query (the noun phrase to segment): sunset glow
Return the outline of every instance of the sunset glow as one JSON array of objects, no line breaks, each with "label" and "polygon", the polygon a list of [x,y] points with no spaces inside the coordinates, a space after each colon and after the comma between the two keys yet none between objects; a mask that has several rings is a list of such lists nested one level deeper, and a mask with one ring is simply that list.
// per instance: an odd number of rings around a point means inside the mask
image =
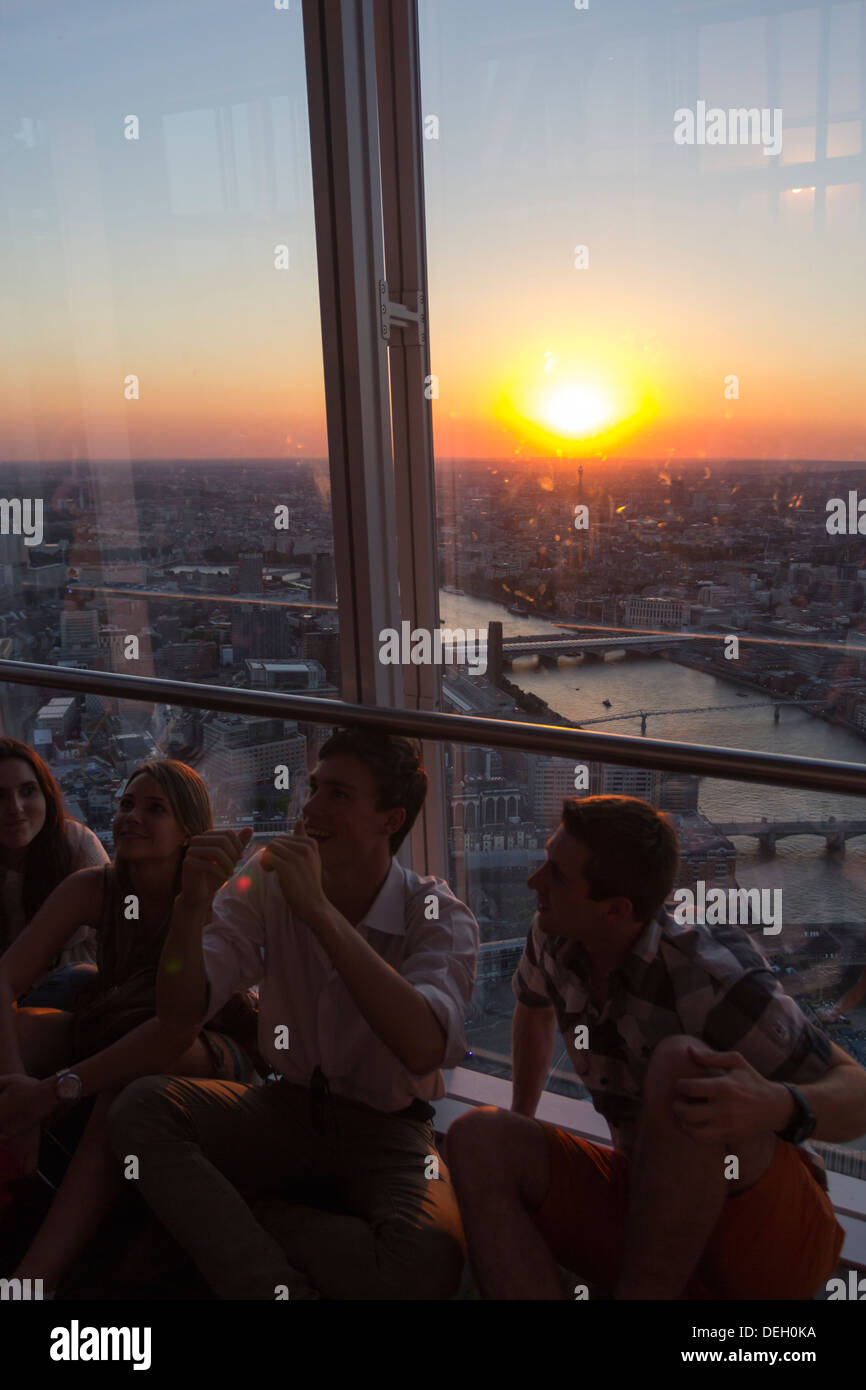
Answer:
[{"label": "sunset glow", "polygon": [[600,390],[583,384],[576,384],[561,387],[550,396],[544,407],[544,418],[547,425],[565,438],[579,439],[599,433],[601,429],[614,423],[612,410],[609,402]]},{"label": "sunset glow", "polygon": [[[560,76],[585,58],[578,11],[550,0],[515,8],[504,28],[487,5],[459,6],[459,35],[444,43],[434,0],[420,5],[424,99],[449,134],[424,146],[430,365],[439,385],[430,399],[436,457],[497,459],[614,454],[634,458],[863,458],[862,187],[852,161],[861,155],[859,68],[835,62],[826,150],[815,139],[814,93],[789,129],[778,166],[750,145],[689,150],[674,142],[667,49],[631,35],[627,11],[605,10],[606,47],[586,63],[579,90]],[[7,60],[9,110],[33,112],[12,126],[7,199],[17,218],[38,220],[31,246],[13,219],[0,229],[0,297],[16,309],[20,327],[0,349],[0,456],[8,461],[147,458],[324,459],[328,452],[301,7],[282,13],[277,44],[264,9],[256,22],[223,17],[216,34],[234,79],[230,161],[217,94],[196,91],[185,107],[158,26],[105,72],[95,62],[103,13],[95,0],[82,0],[63,61],[39,40],[42,7],[35,7]],[[701,79],[750,107],[766,79],[764,20],[744,15],[725,20],[726,44],[707,41]],[[145,87],[162,113],[157,158],[155,128],[119,144],[107,123],[117,84],[128,93]],[[67,173],[51,122],[55,110],[75,114],[88,150],[86,165]],[[513,106],[508,64],[494,69],[492,56],[506,29],[524,35],[513,54],[526,99]],[[836,54],[859,53],[857,6],[833,6]],[[816,46],[813,11],[783,64],[791,82]],[[135,224],[135,268],[118,265],[128,245],[128,221]],[[469,122],[464,94],[492,91]],[[646,85],[636,103],[634,62],[644,63]],[[31,148],[40,150],[36,183],[26,162]],[[44,257],[51,246],[62,250],[46,276]],[[276,264],[274,248],[285,244],[288,260]],[[177,44],[193,43],[178,20]],[[562,118],[549,119],[554,92]]]}]

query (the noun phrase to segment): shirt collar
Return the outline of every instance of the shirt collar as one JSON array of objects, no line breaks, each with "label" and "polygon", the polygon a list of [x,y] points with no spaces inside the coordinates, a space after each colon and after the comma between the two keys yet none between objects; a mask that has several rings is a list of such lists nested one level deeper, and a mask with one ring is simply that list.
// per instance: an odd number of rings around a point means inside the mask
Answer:
[{"label": "shirt collar", "polygon": [[663,908],[656,917],[646,924],[620,968],[623,978],[631,984],[636,984],[656,957],[658,953],[664,925],[665,914]]},{"label": "shirt collar", "polygon": [[357,924],[358,929],[371,929],[394,935],[405,934],[406,928],[405,884],[407,879],[405,871],[395,858],[392,858],[389,872],[377,896],[365,915]]},{"label": "shirt collar", "polygon": [[[664,909],[644,927],[617,971],[627,980],[634,982],[641,976],[658,953],[665,917]],[[560,937],[563,947],[560,958],[563,965],[584,979],[588,979],[590,974],[590,961],[587,951],[580,941]]]}]

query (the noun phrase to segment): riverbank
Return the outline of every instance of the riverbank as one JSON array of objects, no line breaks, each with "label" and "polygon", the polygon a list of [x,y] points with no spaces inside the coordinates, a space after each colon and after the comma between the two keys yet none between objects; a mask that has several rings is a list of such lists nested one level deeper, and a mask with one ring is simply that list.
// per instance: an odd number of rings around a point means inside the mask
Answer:
[{"label": "riverbank", "polygon": [[862,742],[866,742],[866,732],[844,716],[833,710],[818,708],[806,701],[795,700],[791,695],[770,690],[754,677],[735,670],[720,669],[681,649],[679,653],[664,652],[660,654],[661,658],[677,665],[688,668],[744,688],[769,700],[801,709],[807,714],[854,735]]},{"label": "riverbank", "polygon": [[579,728],[577,724],[555,711],[540,697],[530,692],[526,692],[503,676],[497,684],[497,688],[501,689],[513,699],[517,707],[527,716],[528,722],[532,722],[556,725],[572,728]]}]

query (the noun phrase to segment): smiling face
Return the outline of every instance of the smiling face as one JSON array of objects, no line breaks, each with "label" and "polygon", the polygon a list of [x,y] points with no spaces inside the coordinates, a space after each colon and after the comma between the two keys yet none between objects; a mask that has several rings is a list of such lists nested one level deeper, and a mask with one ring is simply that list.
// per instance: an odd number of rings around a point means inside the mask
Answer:
[{"label": "smiling face", "polygon": [[406,814],[402,807],[385,811],[376,810],[377,794],[373,774],[365,764],[350,755],[333,755],[320,761],[309,778],[310,792],[301,812],[307,833],[317,842],[323,867],[333,869],[369,864],[380,858],[383,849],[390,855],[389,838],[403,822]]},{"label": "smiling face", "polygon": [[46,802],[33,769],[24,759],[5,758],[0,761],[0,849],[12,860],[23,855],[44,826],[46,817]]},{"label": "smiling face", "polygon": [[134,777],[128,784],[121,798],[113,823],[116,857],[131,863],[156,859],[169,859],[178,855],[187,838],[187,834],[177,819],[166,794],[154,776],[144,773]]}]

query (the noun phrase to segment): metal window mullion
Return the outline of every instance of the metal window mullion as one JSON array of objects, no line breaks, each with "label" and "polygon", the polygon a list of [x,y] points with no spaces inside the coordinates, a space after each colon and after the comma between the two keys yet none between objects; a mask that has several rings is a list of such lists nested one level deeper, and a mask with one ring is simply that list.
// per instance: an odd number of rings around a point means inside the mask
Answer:
[{"label": "metal window mullion", "polygon": [[[414,311],[420,293],[425,325],[428,304],[417,0],[374,0],[383,220],[388,300]],[[404,619],[432,633],[440,627],[432,414],[426,386],[430,376],[429,335],[408,324],[403,328],[395,321],[391,326],[389,349],[396,506],[398,523],[401,612]],[[412,836],[412,859],[417,868],[446,876],[448,862],[443,745],[424,743],[424,760],[430,781],[425,805]],[[431,664],[404,667],[405,707],[426,711],[441,710],[441,666]]]},{"label": "metal window mullion", "polygon": [[381,332],[376,286],[384,274],[372,14],[353,0],[304,0],[303,10],[331,489],[331,504],[339,611],[342,697],[352,703],[399,708],[404,704],[401,668],[379,662],[379,632],[399,625],[397,529],[391,448],[387,351]]}]

